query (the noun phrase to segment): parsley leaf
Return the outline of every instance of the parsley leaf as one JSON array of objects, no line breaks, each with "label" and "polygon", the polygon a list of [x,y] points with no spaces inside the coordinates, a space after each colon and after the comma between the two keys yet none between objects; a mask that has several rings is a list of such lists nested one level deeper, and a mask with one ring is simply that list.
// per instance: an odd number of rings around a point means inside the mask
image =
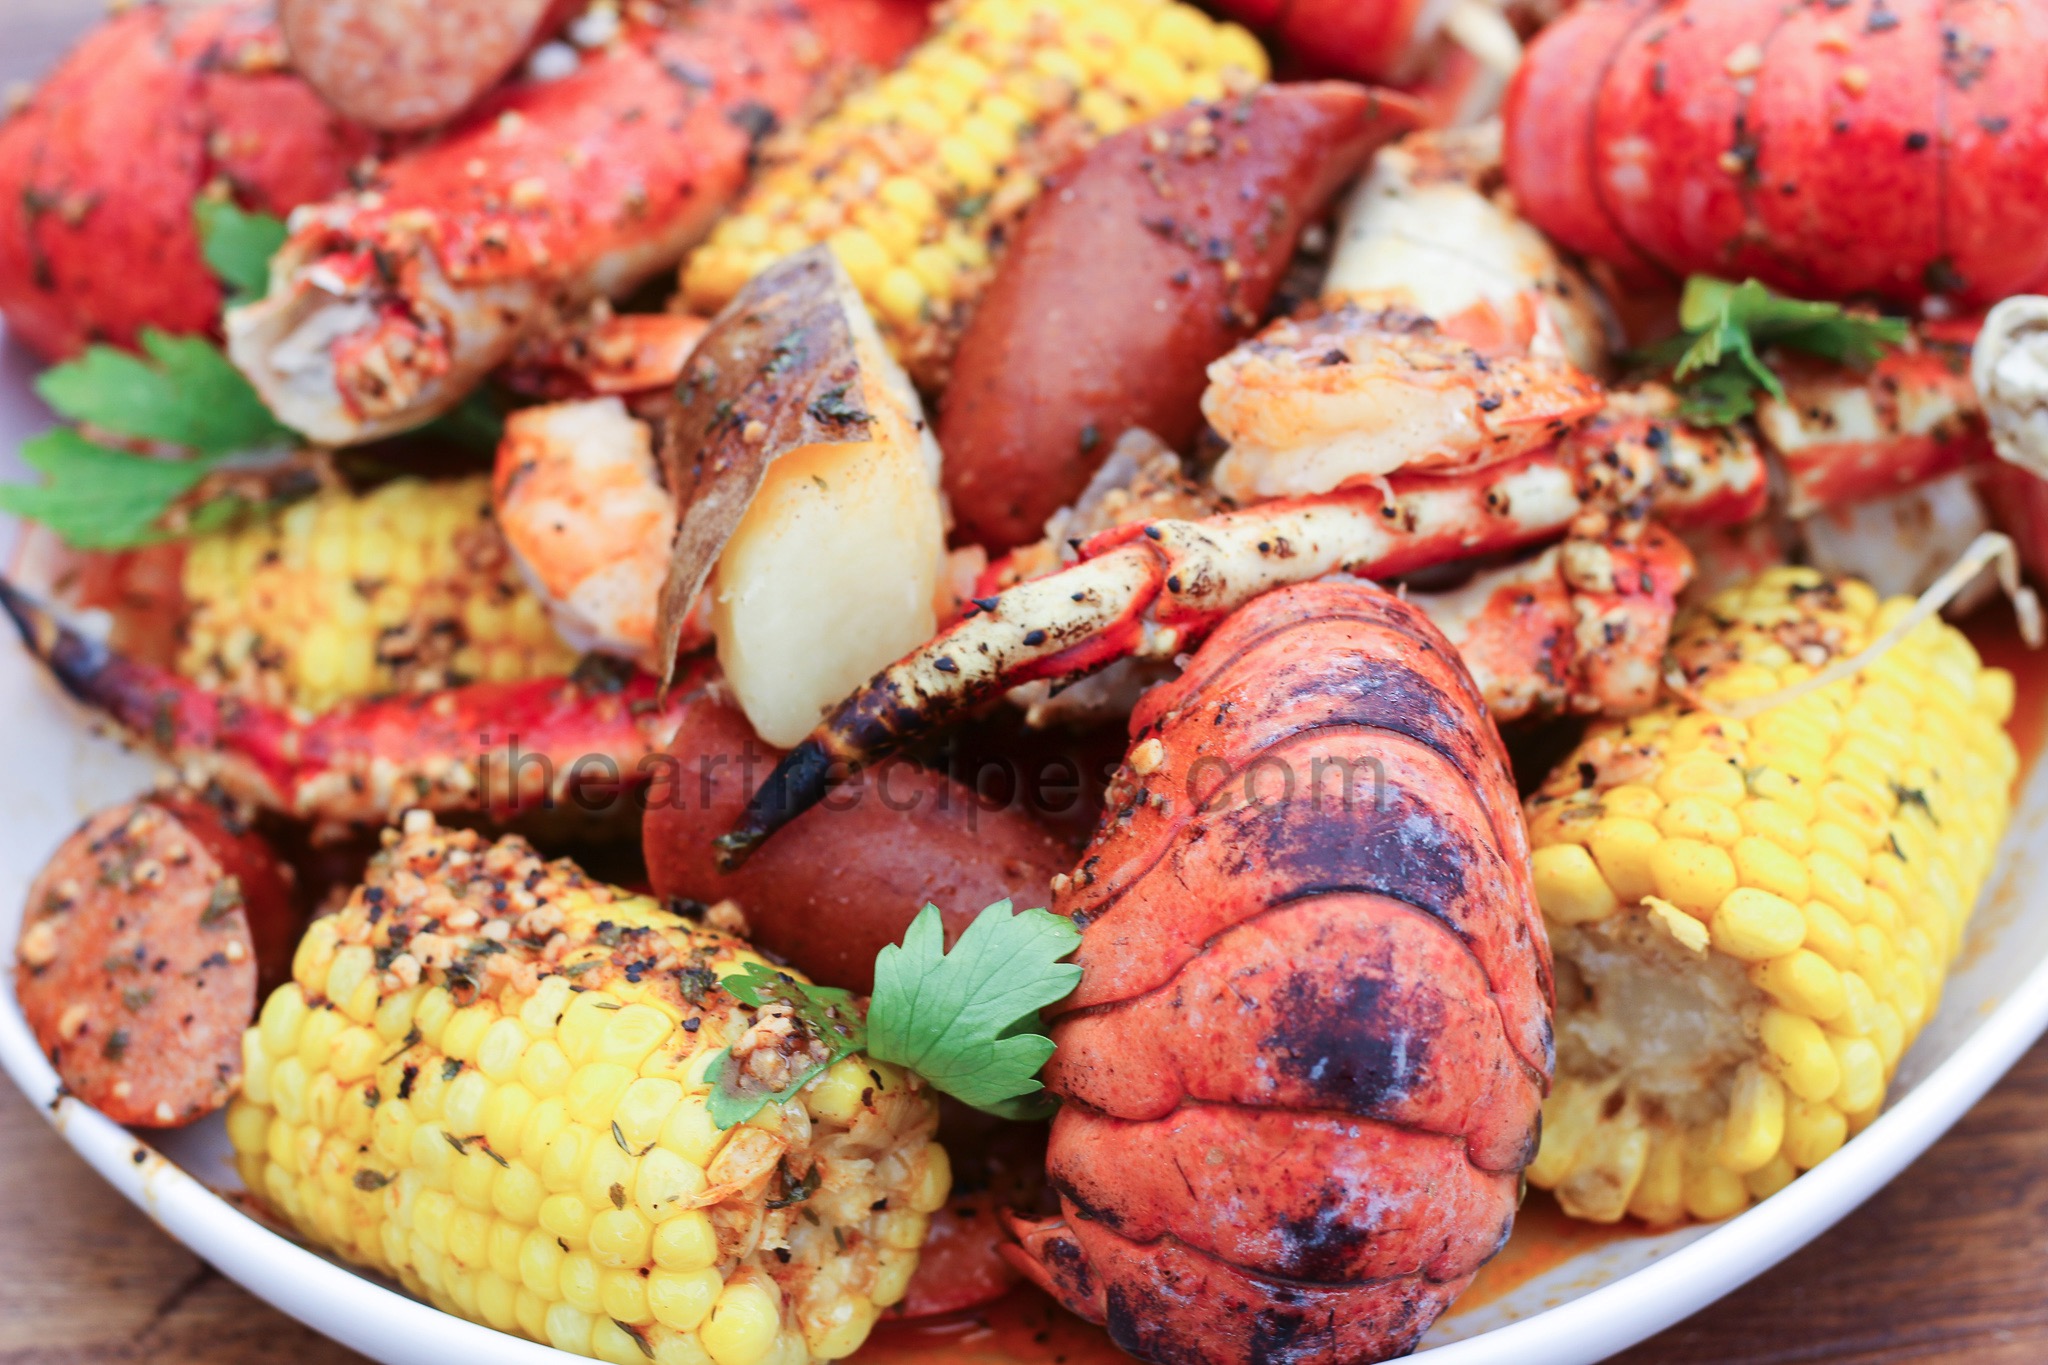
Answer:
[{"label": "parsley leaf", "polygon": [[45,476],[45,484],[0,484],[0,509],[47,525],[74,547],[89,550],[111,550],[131,547],[160,538],[159,519],[169,506],[189,491],[213,466],[212,459],[166,460],[133,454],[96,444],[70,428],[59,428],[26,440],[19,449],[24,462]]},{"label": "parsley leaf", "polygon": [[708,1108],[715,1125],[722,1130],[748,1121],[770,1103],[784,1103],[829,1066],[866,1046],[867,1030],[848,990],[810,985],[760,963],[748,963],[742,973],[722,978],[720,984],[738,1000],[757,1009],[770,1004],[789,1005],[801,1033],[826,1045],[827,1057],[795,1072],[786,1088],[767,1092],[733,1067],[729,1050],[720,1053],[705,1073],[712,1086]]},{"label": "parsley leaf", "polygon": [[228,290],[230,307],[261,296],[267,291],[270,259],[287,239],[287,226],[281,218],[259,212],[245,212],[230,200],[201,197],[194,200],[193,211],[204,261]]},{"label": "parsley leaf", "polygon": [[1011,1118],[1042,1116],[1051,1109],[1035,1076],[1055,1049],[1051,1040],[1040,1035],[1040,1010],[1069,994],[1081,978],[1080,966],[1063,962],[1081,940],[1071,921],[1038,908],[1014,914],[1006,899],[984,909],[950,952],[944,952],[941,919],[936,907],[927,904],[912,923],[901,946],[886,946],[877,957],[874,992],[868,1015],[868,1055],[919,1072],[931,1085],[977,1108]]},{"label": "parsley leaf", "polygon": [[208,339],[144,329],[140,336],[144,357],[103,344],[90,347],[80,358],[45,371],[36,381],[37,392],[63,416],[116,435],[182,446],[203,455],[217,455],[291,442],[294,436],[274,418],[244,377]]},{"label": "parsley leaf", "polygon": [[1639,358],[1657,366],[1670,366],[1682,399],[1682,416],[1699,425],[1728,425],[1755,411],[1758,389],[1782,399],[1783,386],[1761,354],[1772,346],[1808,353],[1859,369],[1868,367],[1906,339],[1909,327],[1903,320],[1847,312],[1839,304],[1802,301],[1778,294],[1752,278],[1739,285],[1697,274],[1688,280],[1680,305],[1680,334],[1639,352]]}]

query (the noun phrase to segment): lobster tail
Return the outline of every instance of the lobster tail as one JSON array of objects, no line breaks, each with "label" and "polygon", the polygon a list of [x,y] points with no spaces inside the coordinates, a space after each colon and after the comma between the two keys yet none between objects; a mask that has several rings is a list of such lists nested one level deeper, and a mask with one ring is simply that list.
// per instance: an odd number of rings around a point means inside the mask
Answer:
[{"label": "lobster tail", "polygon": [[1133,750],[1111,788],[1111,810],[1075,877],[1057,885],[1055,906],[1082,926],[1082,982],[1051,1030],[1059,1046],[1046,1080],[1063,1097],[1047,1160],[1063,1219],[1021,1227],[1012,1259],[1077,1313],[1105,1323],[1120,1347],[1151,1362],[1352,1362],[1406,1352],[1507,1237],[1551,1069],[1549,955],[1538,924],[1513,784],[1479,695],[1443,637],[1412,607],[1368,583],[1323,581],[1266,594],[1220,627],[1177,680],[1150,693],[1132,719]]}]

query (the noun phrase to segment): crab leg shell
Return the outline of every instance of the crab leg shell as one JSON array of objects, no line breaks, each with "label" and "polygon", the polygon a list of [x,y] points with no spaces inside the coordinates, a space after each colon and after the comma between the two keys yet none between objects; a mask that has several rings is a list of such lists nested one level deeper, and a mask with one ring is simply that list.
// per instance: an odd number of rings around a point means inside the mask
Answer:
[{"label": "crab leg shell", "polygon": [[1276,502],[1197,521],[1159,520],[1118,527],[1081,547],[1082,562],[1010,589],[871,680],[789,752],[751,800],[741,823],[721,844],[732,863],[820,798],[848,772],[960,717],[1015,685],[1043,678],[1070,679],[1129,655],[1168,658],[1193,645],[1222,618],[1267,590],[1340,572],[1375,578],[1526,545],[1559,533],[1579,510],[1571,475],[1549,450],[1458,476],[1396,476],[1387,487],[1353,488],[1320,498]]},{"label": "crab leg shell", "polygon": [[673,30],[629,21],[622,35],[559,81],[514,83],[435,140],[387,162],[370,190],[302,210],[273,266],[270,293],[226,318],[231,356],[281,419],[318,441],[345,445],[413,427],[453,405],[531,329],[554,297],[617,296],[679,260],[741,188],[760,137],[800,118],[836,73],[860,58],[891,59],[923,21],[898,0],[717,0],[691,7]]},{"label": "crab leg shell", "polygon": [[1756,421],[1765,441],[1785,469],[1788,515],[1800,519],[1829,507],[1888,496],[1965,468],[1986,464],[1995,456],[1967,366],[1935,349],[1919,347],[1887,354],[1868,375],[1857,375],[1832,366],[1803,362],[1781,362],[1786,398],[1767,398],[1759,407]]},{"label": "crab leg shell", "polygon": [[310,716],[213,692],[163,668],[118,653],[72,629],[29,595],[0,579],[0,601],[30,649],[72,698],[103,715],[130,738],[198,777],[217,781],[234,797],[297,816],[347,821],[384,821],[406,808],[509,811],[573,800],[592,812],[653,777],[653,760],[674,732],[681,702],[658,705],[654,678],[638,673],[614,686],[569,678],[470,684],[424,695],[353,702]]}]

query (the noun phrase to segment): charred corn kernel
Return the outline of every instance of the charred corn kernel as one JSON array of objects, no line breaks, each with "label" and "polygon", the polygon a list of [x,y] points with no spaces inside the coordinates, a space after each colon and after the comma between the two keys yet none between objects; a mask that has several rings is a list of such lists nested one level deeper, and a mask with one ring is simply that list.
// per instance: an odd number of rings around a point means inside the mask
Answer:
[{"label": "charred corn kernel", "polygon": [[1613,891],[1603,879],[1592,855],[1578,844],[1557,844],[1536,852],[1532,862],[1535,886],[1539,902],[1547,916],[1561,923],[1580,923],[1603,918],[1616,912],[1620,904]]},{"label": "charred corn kernel", "polygon": [[1724,898],[1709,921],[1714,949],[1744,962],[1759,962],[1791,952],[1804,940],[1805,922],[1796,905],[1781,896],[1747,887],[1739,887]]},{"label": "charred corn kernel", "polygon": [[[1618,1201],[1649,1222],[1725,1216],[1770,1195],[1832,1153],[1880,1112],[1889,1077],[1931,1013],[2005,829],[2017,753],[1993,719],[2010,709],[2010,681],[1994,680],[1954,629],[1931,621],[1859,673],[1783,702],[1775,694],[1865,646],[1905,609],[1859,584],[1801,571],[1774,572],[1723,593],[1677,628],[1670,652],[1695,698],[1759,698],[1764,708],[1737,721],[1677,697],[1639,717],[1597,725],[1526,805],[1533,863],[1558,971],[1557,1068],[1537,1157],[1525,1174],[1576,1217],[1611,1219]],[[1630,780],[1602,787],[1607,771]]]},{"label": "charred corn kernel", "polygon": [[[726,1247],[699,1200],[711,1182],[706,1167],[732,1138],[710,1124],[703,1071],[726,1042],[748,1035],[752,1014],[696,973],[728,974],[757,957],[741,942],[664,916],[650,900],[594,883],[568,863],[545,864],[517,838],[495,843],[414,818],[296,964],[303,977],[274,991],[243,1040],[254,1084],[229,1109],[228,1132],[248,1187],[311,1240],[361,1260],[449,1312],[603,1360],[772,1365],[840,1358],[856,1351],[883,1304],[902,1298],[929,1222],[951,1187],[946,1155],[930,1140],[936,1109],[913,1077],[857,1056],[842,1068],[860,1080],[851,1108],[799,1097],[742,1130],[765,1175],[716,1205],[741,1226],[777,1217],[777,1237],[742,1254]],[[400,941],[420,949],[440,937],[417,987],[356,964]],[[826,1192],[796,1217],[768,1209],[793,1170],[811,1172]],[[559,921],[551,949],[496,927],[538,907]],[[621,940],[658,968],[629,977],[613,960]],[[527,886],[539,906],[495,905],[491,887]],[[328,991],[373,992],[357,1012]],[[783,1298],[775,1277],[800,1288]]]},{"label": "charred corn kernel", "polygon": [[1694,838],[1666,838],[1651,852],[1650,871],[1660,897],[1705,920],[1711,917],[1716,907],[1738,888],[1739,882],[1732,859],[1725,850]]},{"label": "charred corn kernel", "polygon": [[[987,246],[1030,204],[1048,173],[1095,140],[1199,98],[1250,88],[1268,75],[1264,51],[1242,28],[1220,27],[1179,0],[1103,0],[1083,6],[1032,0],[997,0],[953,9],[897,70],[812,125],[782,158],[764,166],[749,194],[685,263],[683,300],[706,316],[724,305],[754,273],[813,242],[828,241],[872,309],[886,341],[921,383],[941,378],[959,325],[986,278]],[[951,240],[957,228],[976,248],[964,253]],[[889,212],[883,227],[872,214],[877,204]]]},{"label": "charred corn kernel", "polygon": [[364,494],[327,490],[294,505],[283,517],[195,539],[184,563],[180,581],[187,608],[176,666],[183,675],[243,698],[316,710],[369,694],[431,691],[464,679],[451,651],[458,648],[473,662],[466,676],[512,680],[568,673],[576,654],[556,636],[504,549],[491,518],[489,480],[479,476],[445,481],[402,478]]}]

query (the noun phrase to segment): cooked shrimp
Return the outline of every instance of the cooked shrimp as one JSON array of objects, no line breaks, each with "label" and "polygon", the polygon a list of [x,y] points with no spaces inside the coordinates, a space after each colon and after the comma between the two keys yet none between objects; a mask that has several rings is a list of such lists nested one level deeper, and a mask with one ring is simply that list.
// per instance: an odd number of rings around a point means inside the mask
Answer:
[{"label": "cooked shrimp", "polygon": [[660,481],[647,426],[630,415],[618,397],[528,407],[509,417],[492,484],[496,514],[508,545],[533,589],[546,604],[557,630],[576,647],[650,662],[655,638],[656,607],[677,525],[676,500]]},{"label": "cooked shrimp", "polygon": [[[1373,310],[1345,302],[1318,315],[1279,321],[1209,367],[1211,384],[1202,401],[1203,414],[1231,446],[1211,476],[1218,490],[1237,501],[1323,494],[1351,482],[1370,482],[1397,471],[1454,471],[1512,459],[1556,440],[1602,404],[1600,386],[1549,346],[1508,354],[1452,336],[1425,317],[1400,308]],[[1539,332],[1548,331],[1546,314],[1538,313]]]}]

